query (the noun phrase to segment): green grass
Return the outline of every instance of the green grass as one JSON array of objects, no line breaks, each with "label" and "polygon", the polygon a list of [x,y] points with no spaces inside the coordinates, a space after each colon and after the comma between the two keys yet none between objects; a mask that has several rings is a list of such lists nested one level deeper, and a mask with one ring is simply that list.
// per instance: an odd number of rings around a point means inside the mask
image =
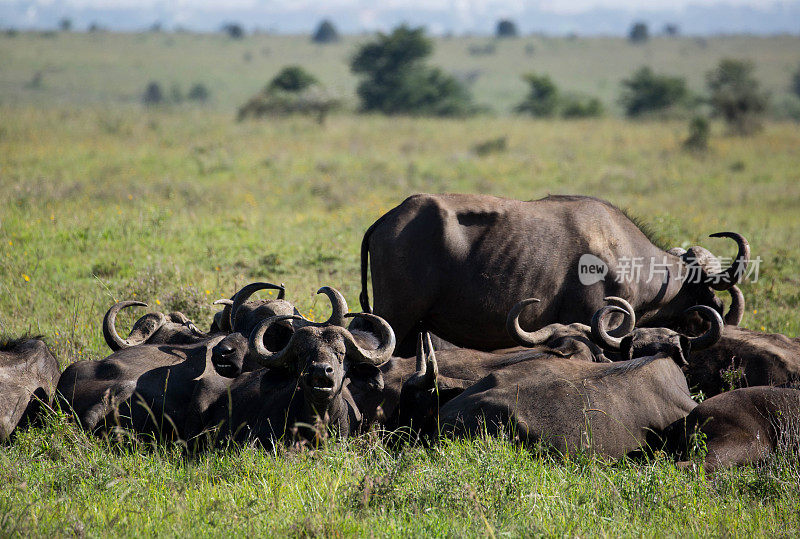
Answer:
[{"label": "green grass", "polygon": [[[194,82],[204,83],[212,93],[209,107],[234,115],[237,108],[260,89],[285,65],[298,63],[319,78],[335,94],[344,99],[350,107],[356,107],[355,88],[357,80],[349,71],[349,58],[370,36],[346,36],[337,44],[321,46],[311,43],[308,36],[254,35],[238,41],[214,34],[80,34],[54,34],[50,37],[23,32],[14,38],[0,33],[0,98],[4,104],[36,103],[85,106],[100,103],[115,107],[123,103],[138,104],[148,81],[157,80],[167,94],[175,83],[186,93]],[[800,36],[757,37],[751,36],[728,36],[709,38],[655,38],[642,45],[632,45],[622,38],[551,38],[537,36],[497,41],[494,55],[470,56],[468,48],[493,42],[485,37],[434,38],[433,63],[465,80],[474,79],[471,88],[477,101],[499,113],[506,113],[525,96],[527,88],[520,75],[532,71],[548,74],[563,91],[593,94],[615,110],[621,81],[642,65],[651,65],[655,71],[684,76],[693,92],[705,93],[705,76],[723,57],[746,58],[756,63],[756,76],[779,104],[789,99],[791,75],[800,67]],[[36,73],[42,73],[40,87],[30,87]],[[533,45],[533,55],[525,52],[528,45]]]},{"label": "green grass", "polygon": [[[669,245],[704,245],[720,255],[733,255],[733,242],[706,238],[711,232],[731,230],[743,233],[762,260],[759,282],[746,285],[746,327],[799,335],[800,134],[795,124],[771,122],[760,135],[747,139],[726,136],[724,126],[713,124],[710,151],[703,156],[682,151],[685,122],[627,122],[614,118],[580,121],[540,121],[502,116],[444,120],[333,115],[323,129],[307,117],[235,123],[233,110],[286,63],[298,60],[345,95],[354,88],[343,62],[358,39],[322,50],[297,37],[257,36],[235,43],[210,35],[71,35],[48,39],[25,34],[0,40],[0,334],[43,333],[62,363],[108,355],[99,329],[103,313],[116,300],[137,298],[160,310],[181,309],[206,328],[214,311],[208,304],[254,279],[287,283],[288,298],[309,316],[327,317],[327,302],[313,295],[321,284],[340,288],[355,311],[359,289],[358,256],[361,234],[381,214],[415,192],[478,192],[531,200],[552,193],[578,193],[603,197],[643,218]],[[390,449],[373,434],[300,452],[229,448],[191,459],[177,447],[156,447],[140,442],[113,443],[91,438],[55,416],[0,449],[0,535],[234,535],[242,532],[305,535],[792,535],[800,529],[800,489],[796,461],[777,460],[761,466],[722,471],[708,481],[701,471],[679,471],[662,455],[650,461],[609,463],[587,458],[564,460],[527,452],[504,441],[447,442],[433,449]],[[797,38],[731,38],[710,39],[705,49],[689,39],[632,47],[619,40],[545,40],[537,37],[534,57],[524,57],[525,39],[499,43],[496,57],[470,57],[463,51],[478,38],[438,40],[435,60],[458,69],[484,69],[474,87],[476,96],[503,112],[525,92],[517,74],[530,69],[551,73],[561,85],[614,99],[618,80],[647,58],[659,69],[686,74],[698,90],[704,73],[722,55],[759,57],[759,77],[777,93],[797,62]],[[171,83],[207,82],[215,98],[209,106],[143,110],[135,101],[149,78]],[[479,156],[472,150],[481,143],[505,137],[507,149]],[[41,89],[24,88],[34,72],[47,68]],[[119,325],[130,325],[134,315],[124,314]]]}]

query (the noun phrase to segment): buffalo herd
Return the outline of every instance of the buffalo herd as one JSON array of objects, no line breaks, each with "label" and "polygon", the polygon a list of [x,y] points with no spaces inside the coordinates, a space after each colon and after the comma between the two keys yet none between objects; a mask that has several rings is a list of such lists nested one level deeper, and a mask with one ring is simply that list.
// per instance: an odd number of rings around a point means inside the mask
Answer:
[{"label": "buffalo herd", "polygon": [[[214,303],[221,306],[205,332],[180,312],[144,314],[123,339],[115,323],[119,310],[147,306],[139,301],[122,301],[110,307],[103,320],[102,333],[112,353],[103,359],[76,361],[60,372],[59,363],[39,336],[0,341],[0,439],[8,440],[15,429],[37,420],[43,409],[59,408],[85,430],[104,436],[123,431],[164,441],[182,441],[191,452],[231,442],[312,445],[329,436],[346,437],[375,427],[390,432],[390,443],[434,443],[441,437],[503,436],[525,446],[568,454],[579,450],[614,458],[662,449],[687,466],[699,442],[706,448],[705,470],[758,461],[780,449],[796,449],[800,427],[800,340],[740,328],[745,299],[739,287],[750,262],[750,246],[742,235],[728,231],[711,235],[733,239],[739,251],[727,268],[705,247],[667,249],[657,246],[647,227],[606,201],[582,196],[553,196],[526,202],[479,195],[417,195],[412,196],[382,216],[365,233],[361,248],[361,312],[351,314],[342,293],[327,285],[319,290],[331,303],[331,315],[323,322],[308,320],[285,297],[285,287],[257,281]],[[277,290],[275,299],[252,299],[259,290]],[[727,313],[716,293],[724,291],[732,298]],[[638,261],[636,274],[630,273],[631,261]]]}]

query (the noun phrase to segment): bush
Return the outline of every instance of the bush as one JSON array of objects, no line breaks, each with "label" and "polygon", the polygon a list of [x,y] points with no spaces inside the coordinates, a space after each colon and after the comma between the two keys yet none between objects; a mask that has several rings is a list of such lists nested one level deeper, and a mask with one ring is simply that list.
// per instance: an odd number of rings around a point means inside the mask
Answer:
[{"label": "bush", "polygon": [[164,95],[159,84],[153,81],[148,84],[144,93],[142,99],[143,104],[148,105],[155,105],[160,104],[164,102]]},{"label": "bush", "polygon": [[518,31],[516,25],[513,21],[506,19],[502,19],[497,22],[495,35],[499,38],[512,38],[518,36]]},{"label": "bush", "polygon": [[59,20],[59,27],[60,31],[65,32],[70,32],[72,29],[73,23],[72,25],[72,20],[69,18],[65,17]]},{"label": "bush", "polygon": [[793,74],[792,80],[791,91],[798,97],[800,97],[800,66],[797,71]]},{"label": "bush", "polygon": [[558,89],[549,76],[530,73],[522,76],[529,86],[529,92],[525,99],[514,108],[515,112],[527,113],[536,117],[549,117],[555,115],[559,102],[559,96]]},{"label": "bush", "polygon": [[299,66],[294,65],[283,68],[271,81],[267,87],[266,91],[282,90],[288,92],[298,92],[306,89],[313,85],[318,84],[318,80],[312,75]]},{"label": "bush", "polygon": [[339,34],[332,22],[326,19],[321,22],[313,34],[311,39],[314,43],[323,44],[335,42],[339,40]]},{"label": "bush", "polygon": [[671,37],[678,36],[680,32],[678,25],[673,23],[668,23],[664,25],[663,31],[664,35]]},{"label": "bush", "polygon": [[595,117],[602,116],[604,109],[602,104],[598,98],[576,95],[567,95],[562,99],[561,108],[561,115],[565,118],[576,118]]},{"label": "bush", "polygon": [[633,74],[631,78],[622,81],[623,92],[619,100],[628,116],[633,117],[648,113],[666,110],[681,104],[685,104],[688,97],[688,92],[684,78],[656,74],[648,67],[642,67]]},{"label": "bush", "polygon": [[708,120],[701,116],[696,116],[690,121],[689,128],[689,135],[682,145],[688,150],[704,152],[708,149],[708,145],[710,132],[710,128]]},{"label": "bush", "polygon": [[195,101],[204,102],[208,100],[210,96],[210,92],[204,84],[200,83],[195,83],[191,88],[188,93],[186,97],[190,100]]},{"label": "bush", "polygon": [[389,114],[409,114],[451,116],[471,114],[476,111],[466,87],[455,79],[438,68],[427,66],[422,60],[431,53],[432,44],[424,35],[424,29],[401,26],[388,35],[380,33],[376,40],[361,46],[351,61],[351,71],[366,77],[358,85],[357,90],[363,111],[377,111]]},{"label": "bush", "polygon": [[243,39],[245,34],[244,30],[242,26],[236,23],[227,23],[222,26],[222,32],[228,35],[232,39]]},{"label": "bush", "polygon": [[324,123],[327,114],[340,106],[340,101],[327,93],[314,76],[308,73],[298,66],[288,66],[281,70],[262,91],[254,96],[238,110],[238,117],[240,121],[248,117],[279,116],[294,114],[304,114],[316,116],[319,123]]},{"label": "bush", "polygon": [[747,61],[731,59],[723,59],[716,68],[707,74],[707,84],[711,94],[710,101],[715,115],[723,117],[733,133],[744,135],[752,134],[761,128],[761,118],[768,105],[769,99],[768,94],[760,91],[758,82],[753,76],[753,64]]},{"label": "bush", "polygon": [[649,38],[649,32],[647,24],[643,22],[639,21],[634,23],[631,27],[629,31],[628,38],[631,43],[637,44],[646,42]]}]

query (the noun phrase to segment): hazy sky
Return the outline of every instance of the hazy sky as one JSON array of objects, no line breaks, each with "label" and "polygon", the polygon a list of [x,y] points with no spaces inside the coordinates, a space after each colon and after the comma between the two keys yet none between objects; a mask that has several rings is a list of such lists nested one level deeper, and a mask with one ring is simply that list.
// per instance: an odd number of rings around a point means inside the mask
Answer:
[{"label": "hazy sky", "polygon": [[130,30],[145,28],[158,20],[168,28],[174,26],[203,30],[218,29],[221,21],[239,21],[249,27],[258,27],[279,32],[309,32],[320,17],[330,17],[343,32],[385,30],[402,22],[425,25],[432,32],[467,32],[490,33],[499,17],[514,18],[523,32],[533,31],[623,34],[634,18],[642,18],[655,25],[676,22],[689,33],[742,32],[768,33],[781,32],[800,33],[800,0],[0,0],[0,25],[31,27],[53,27],[61,17],[71,17],[78,29],[84,28],[92,21],[109,28]]}]

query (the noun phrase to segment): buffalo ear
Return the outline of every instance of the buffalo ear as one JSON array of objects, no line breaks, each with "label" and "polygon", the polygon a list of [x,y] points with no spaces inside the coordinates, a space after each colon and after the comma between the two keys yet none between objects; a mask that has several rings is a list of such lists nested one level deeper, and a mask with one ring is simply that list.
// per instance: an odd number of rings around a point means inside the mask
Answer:
[{"label": "buffalo ear", "polygon": [[350,364],[346,375],[352,380],[357,378],[359,382],[365,383],[370,387],[381,392],[384,388],[384,382],[381,371],[377,366],[361,362]]},{"label": "buffalo ear", "polygon": [[621,361],[629,360],[633,359],[633,335],[628,335],[622,339],[620,346],[620,351]]}]

